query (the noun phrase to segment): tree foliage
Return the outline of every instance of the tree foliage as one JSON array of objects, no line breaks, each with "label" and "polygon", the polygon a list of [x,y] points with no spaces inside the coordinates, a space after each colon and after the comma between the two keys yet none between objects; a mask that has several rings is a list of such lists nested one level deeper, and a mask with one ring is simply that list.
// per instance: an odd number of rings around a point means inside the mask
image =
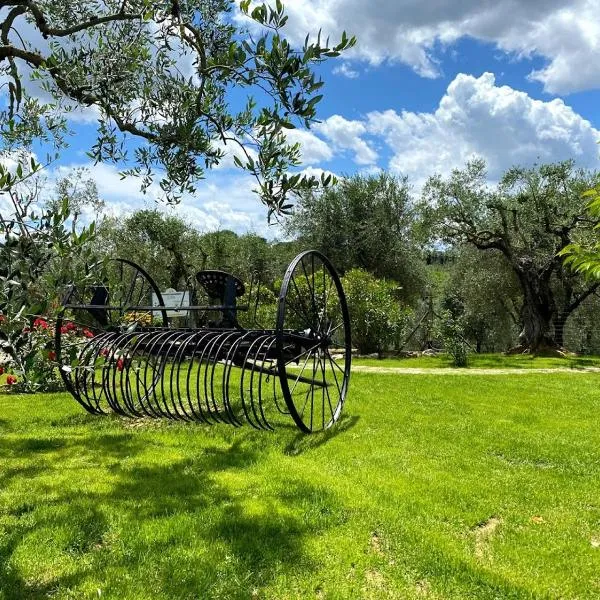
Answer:
[{"label": "tree foliage", "polygon": [[327,255],[341,272],[356,268],[365,269],[377,277],[393,279],[402,285],[401,295],[405,298],[413,298],[421,292],[424,283],[423,268],[413,235],[414,213],[411,204],[410,187],[406,178],[400,179],[386,173],[373,176],[358,175],[340,180],[336,185],[319,192],[310,192],[302,196],[288,224],[288,230],[297,235],[305,246],[315,247]]},{"label": "tree foliage", "polygon": [[519,317],[519,308],[522,302],[522,298],[518,279],[500,252],[491,250],[484,253],[469,245],[459,245],[452,249],[453,260],[449,262],[446,269],[448,277],[439,295],[442,309],[449,311],[453,317],[460,318],[464,336],[470,341],[477,352],[492,352],[503,351],[514,345]]},{"label": "tree foliage", "polygon": [[0,163],[0,202],[11,205],[13,210],[0,212],[0,347],[4,355],[10,356],[10,368],[20,390],[33,391],[56,388],[58,381],[51,354],[53,340],[46,318],[55,316],[60,306],[60,299],[68,284],[84,280],[86,276],[85,265],[91,262],[91,241],[95,233],[94,224],[75,229],[69,198],[63,195],[68,186],[62,181],[58,183],[54,207],[46,208],[39,198],[40,187],[34,178],[40,166],[31,158],[28,171],[23,170],[21,160],[14,174]]},{"label": "tree foliage", "polygon": [[[565,266],[569,267],[572,271],[582,275],[588,280],[594,281],[600,279],[600,242],[590,242],[588,244],[575,242],[566,246],[559,252],[559,256],[563,256]],[[590,218],[600,223],[600,185],[583,193],[582,197],[588,200],[587,208]],[[594,228],[599,229],[600,225],[597,223]]]},{"label": "tree foliage", "polygon": [[598,288],[598,284],[582,285],[565,269],[557,253],[576,238],[590,233],[593,223],[585,212],[585,204],[580,195],[598,177],[594,174],[575,170],[572,161],[529,168],[516,167],[507,171],[495,187],[487,186],[485,164],[480,160],[474,160],[464,170],[455,170],[447,180],[438,176],[430,179],[424,189],[422,209],[433,224],[439,239],[446,242],[470,244],[479,250],[499,253],[518,279],[522,294],[520,342],[523,350],[536,350],[540,347],[562,345],[564,324],[571,313]]},{"label": "tree foliage", "polygon": [[[130,165],[126,172],[140,176],[145,189],[160,171],[160,185],[168,199],[175,200],[182,192],[194,190],[194,183],[223,159],[225,148],[235,148],[234,162],[256,179],[258,193],[273,214],[289,210],[289,193],[316,185],[316,179],[288,172],[299,163],[299,147],[286,142],[285,131],[299,123],[308,127],[315,119],[323,84],[313,72],[313,66],[350,48],[356,41],[344,33],[337,44],[307,38],[302,48],[294,48],[282,34],[288,17],[280,0],[273,6],[261,4],[251,7],[249,0],[240,2],[240,15],[246,18],[250,32],[239,27],[233,13],[234,0],[73,0],[2,0],[0,8],[7,9],[0,24],[0,75],[7,80],[8,100],[0,118],[2,138],[7,147],[26,146],[39,139],[53,140],[59,147],[65,140],[65,113],[76,107],[93,107],[98,120],[97,139],[90,152],[92,159]],[[50,100],[45,101],[28,92],[29,78],[38,82]],[[232,89],[248,92],[247,100],[238,106],[232,104]],[[138,142],[132,150],[124,145],[126,135]]]},{"label": "tree foliage", "polygon": [[399,286],[391,281],[377,279],[370,273],[362,269],[352,269],[346,273],[342,280],[349,308],[353,344],[363,354],[376,353],[380,354],[397,344],[407,322],[410,311],[407,307],[399,298]]}]

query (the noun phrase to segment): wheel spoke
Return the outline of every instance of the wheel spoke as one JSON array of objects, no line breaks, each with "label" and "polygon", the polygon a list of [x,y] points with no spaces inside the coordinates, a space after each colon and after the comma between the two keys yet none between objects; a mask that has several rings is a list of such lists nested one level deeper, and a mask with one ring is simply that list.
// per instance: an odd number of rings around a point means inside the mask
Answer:
[{"label": "wheel spoke", "polygon": [[295,381],[291,391],[290,392],[291,396],[293,393],[297,385],[300,380],[308,362],[310,355],[308,355],[300,372],[300,373]]},{"label": "wheel spoke", "polygon": [[[338,390],[338,393],[341,397],[341,389],[334,369],[332,367],[332,372],[335,382],[336,382],[336,386]],[[333,367],[334,363],[337,366],[334,362],[328,352],[327,356]]]},{"label": "wheel spoke", "polygon": [[312,306],[313,312],[313,320],[314,318],[313,325],[318,322],[318,316],[316,307],[315,302],[315,297],[314,288],[311,288],[310,283],[310,279],[306,270],[305,264],[303,259],[300,260],[302,267],[308,287],[310,291],[310,298]]},{"label": "wheel spoke", "polygon": [[286,366],[293,362],[295,362],[305,354],[317,348],[321,343],[320,341],[313,346],[305,350],[293,358],[289,360],[284,363]]},{"label": "wheel spoke", "polygon": [[[306,320],[306,324],[312,328],[313,324],[314,324],[309,316],[309,312],[307,308],[304,304],[302,296],[297,285],[294,277],[292,275],[291,281],[296,291],[297,297],[298,297],[298,301],[302,303],[302,306],[304,310],[304,316]],[[301,317],[301,315],[295,309],[296,314]]]}]

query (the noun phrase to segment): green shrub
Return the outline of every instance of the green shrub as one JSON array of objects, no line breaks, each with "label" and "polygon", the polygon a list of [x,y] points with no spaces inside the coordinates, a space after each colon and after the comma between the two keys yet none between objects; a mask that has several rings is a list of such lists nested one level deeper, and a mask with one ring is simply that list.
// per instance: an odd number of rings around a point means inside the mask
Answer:
[{"label": "green shrub", "polygon": [[401,304],[397,298],[399,287],[396,283],[384,279],[379,280],[365,270],[359,269],[352,269],[342,278],[342,282],[348,302],[352,331],[353,344],[361,354],[376,353],[380,354],[398,342],[408,320],[410,310]]},{"label": "green shrub", "polygon": [[453,315],[448,309],[441,314],[439,326],[439,332],[444,344],[444,348],[451,358],[453,366],[458,367],[465,367],[468,363],[468,349],[464,334],[464,325],[462,317]]}]

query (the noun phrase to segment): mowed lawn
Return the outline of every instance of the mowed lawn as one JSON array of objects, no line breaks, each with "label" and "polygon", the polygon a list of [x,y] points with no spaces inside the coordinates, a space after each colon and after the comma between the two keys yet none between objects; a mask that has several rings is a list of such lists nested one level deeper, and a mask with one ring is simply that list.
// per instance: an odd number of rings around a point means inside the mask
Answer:
[{"label": "mowed lawn", "polygon": [[600,598],[600,375],[579,373],[503,375],[409,375],[354,372],[348,402],[340,425],[329,433],[305,437],[290,426],[270,433],[250,429],[87,416],[67,394],[26,396],[0,395],[0,598],[228,599],[287,598]]}]

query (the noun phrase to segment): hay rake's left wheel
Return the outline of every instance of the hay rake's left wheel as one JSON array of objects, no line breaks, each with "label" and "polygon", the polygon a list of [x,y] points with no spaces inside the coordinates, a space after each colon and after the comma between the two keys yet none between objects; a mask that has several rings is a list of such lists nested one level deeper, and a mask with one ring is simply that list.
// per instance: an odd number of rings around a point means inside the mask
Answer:
[{"label": "hay rake's left wheel", "polygon": [[277,364],[282,394],[293,420],[302,431],[308,433],[327,429],[339,419],[345,400],[350,375],[351,355],[350,319],[343,289],[338,274],[328,259],[318,251],[310,250],[300,254],[292,261],[285,274],[280,292],[276,328]]},{"label": "hay rake's left wheel", "polygon": [[[85,410],[94,414],[103,414],[108,409],[119,413],[136,415],[159,382],[162,375],[160,362],[148,371],[147,354],[136,343],[136,329],[141,333],[149,326],[155,324],[166,329],[168,325],[166,310],[151,311],[142,309],[157,304],[159,308],[165,305],[159,288],[146,271],[131,261],[124,259],[111,259],[105,266],[95,265],[97,278],[93,285],[72,288],[64,302],[64,307],[56,321],[55,340],[55,351],[61,376],[67,389]],[[143,384],[136,380],[136,407],[132,404],[134,395],[128,382],[123,386],[123,378],[115,376],[124,370],[129,374],[134,360],[147,376]],[[128,356],[133,346],[138,354]],[[140,386],[143,390],[140,400]]]}]

